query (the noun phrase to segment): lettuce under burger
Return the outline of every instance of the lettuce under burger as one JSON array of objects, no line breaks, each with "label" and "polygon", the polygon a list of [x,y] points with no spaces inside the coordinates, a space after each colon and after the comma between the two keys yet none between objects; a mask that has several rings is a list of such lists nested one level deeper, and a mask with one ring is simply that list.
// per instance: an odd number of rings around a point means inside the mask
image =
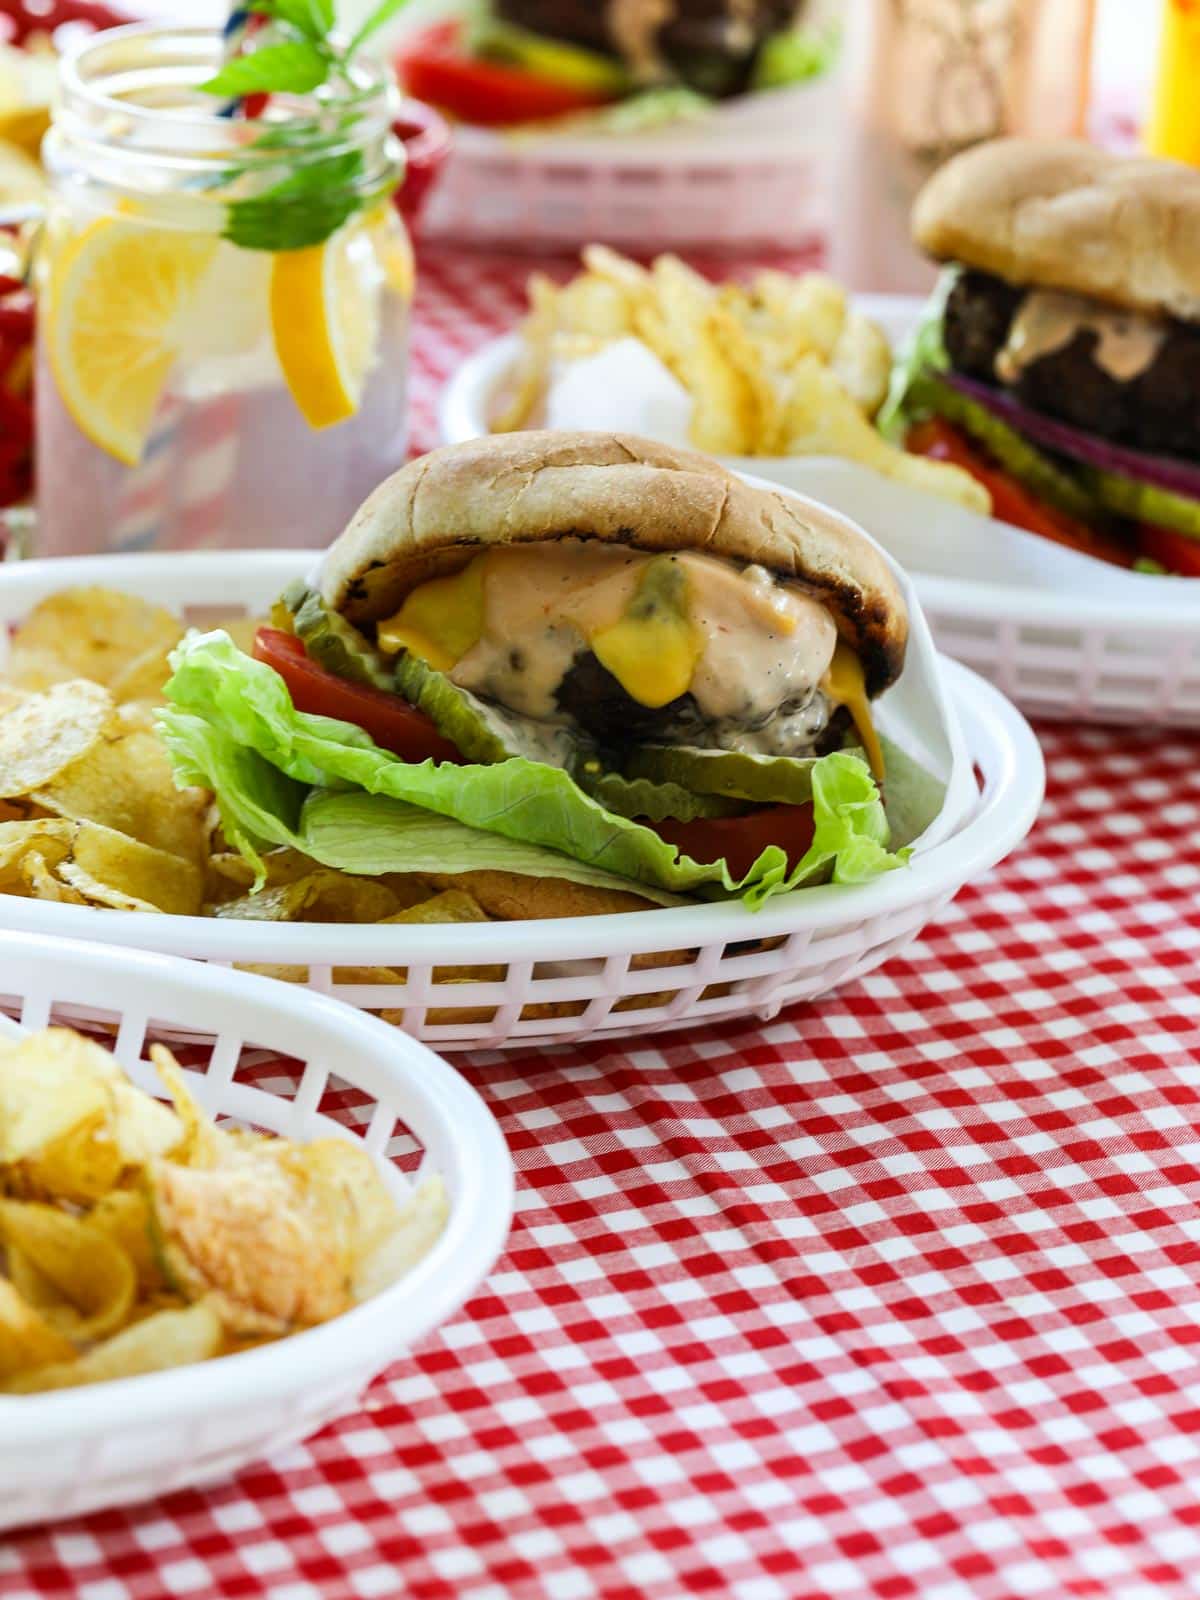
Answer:
[{"label": "lettuce under burger", "polygon": [[1006,139],[979,146],[943,166],[918,197],[912,222],[917,243],[948,269],[896,382],[883,423],[914,450],[965,466],[990,490],[996,517],[1110,561],[1200,577],[1200,172],[1178,163],[1112,155],[1080,142]]},{"label": "lettuce under burger", "polygon": [[[312,582],[289,589],[248,658],[222,634],[192,637],[179,650],[163,725],[181,779],[215,789],[228,839],[251,858],[284,843],[349,872],[496,872],[575,883],[584,904],[591,890],[659,903],[675,895],[741,896],[752,906],[785,889],[824,880],[861,881],[902,864],[893,848],[924,828],[938,805],[923,774],[875,733],[872,703],[902,671],[907,637],[905,602],[879,553],[847,524],[740,481],[711,460],[639,439],[605,434],[518,433],[446,448],[413,463],[380,486],[328,552]],[[885,780],[906,837],[894,839],[878,788]]]}]

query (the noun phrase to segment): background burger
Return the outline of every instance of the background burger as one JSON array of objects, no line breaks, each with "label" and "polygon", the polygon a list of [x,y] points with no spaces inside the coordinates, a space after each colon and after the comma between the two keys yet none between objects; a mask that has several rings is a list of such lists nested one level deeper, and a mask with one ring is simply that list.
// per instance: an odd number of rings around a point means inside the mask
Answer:
[{"label": "background burger", "polygon": [[949,264],[882,420],[915,451],[963,465],[991,490],[995,516],[1110,561],[1200,577],[1200,171],[1168,161],[1114,156],[1081,142],[1008,139],[982,145],[948,162],[920,193],[913,214],[914,239],[932,257]]},{"label": "background burger", "polygon": [[263,845],[291,844],[344,871],[505,871],[592,887],[744,895],[752,904],[797,882],[868,877],[896,865],[875,780],[886,777],[890,797],[917,780],[914,765],[876,737],[871,706],[902,671],[908,627],[903,597],[879,552],[848,523],[738,480],[712,460],[636,438],[529,432],[437,450],[383,483],[328,552],[312,584],[289,590],[249,660],[223,634],[192,638],[182,647],[165,727],[181,773],[203,778],[217,793],[229,839],[252,854]]},{"label": "background burger", "polygon": [[620,106],[616,126],[631,128],[699,109],[701,101],[802,82],[822,74],[832,62],[836,41],[830,27],[810,22],[808,0],[548,0],[492,0],[484,9],[472,8],[465,20],[440,23],[409,35],[396,59],[405,90],[463,121],[484,126],[519,125]]}]

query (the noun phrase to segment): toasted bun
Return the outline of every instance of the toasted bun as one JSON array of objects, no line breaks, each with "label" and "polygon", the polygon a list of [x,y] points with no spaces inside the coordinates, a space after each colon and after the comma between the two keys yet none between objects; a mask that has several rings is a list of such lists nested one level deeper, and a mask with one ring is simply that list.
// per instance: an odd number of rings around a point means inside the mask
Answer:
[{"label": "toasted bun", "polygon": [[1183,164],[1144,157],[1119,157],[1083,142],[1012,138],[988,142],[959,155],[938,170],[918,195],[912,220],[915,243],[937,260],[957,260],[1021,286],[1030,284],[1091,296],[1129,310],[1200,320],[1200,170]]},{"label": "toasted bun", "polygon": [[901,673],[907,638],[907,612],[897,585],[883,558],[850,523],[772,492],[751,487],[709,458],[639,438],[600,432],[533,431],[486,438],[436,450],[387,479],[365,502],[322,562],[319,580],[321,598],[356,624],[392,615],[409,591],[426,580],[461,568],[483,547],[577,537],[618,543],[650,552],[697,550],[763,566],[813,592],[831,611],[840,630],[861,656],[869,692],[876,695]]}]

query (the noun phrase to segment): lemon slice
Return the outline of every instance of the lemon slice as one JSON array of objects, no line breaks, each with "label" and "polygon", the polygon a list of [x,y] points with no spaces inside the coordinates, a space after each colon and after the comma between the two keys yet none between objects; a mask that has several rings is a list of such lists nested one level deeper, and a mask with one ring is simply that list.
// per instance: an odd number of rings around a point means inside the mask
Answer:
[{"label": "lemon slice", "polygon": [[344,421],[358,410],[367,378],[378,350],[383,275],[369,228],[357,224],[330,237],[321,244],[274,256],[270,294],[271,323],[276,353],[295,403],[311,429],[322,429]]},{"label": "lemon slice", "polygon": [[216,253],[217,237],[152,228],[113,218],[97,220],[64,246],[49,268],[48,343],[51,364],[60,396],[78,427],[93,442],[127,465],[138,464],[169,373],[179,354],[188,308]]}]

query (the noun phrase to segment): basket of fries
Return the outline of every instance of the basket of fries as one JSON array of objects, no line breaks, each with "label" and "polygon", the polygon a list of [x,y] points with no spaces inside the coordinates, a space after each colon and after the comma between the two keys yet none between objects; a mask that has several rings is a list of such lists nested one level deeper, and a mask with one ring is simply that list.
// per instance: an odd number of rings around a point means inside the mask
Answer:
[{"label": "basket of fries", "polygon": [[[492,1266],[503,1244],[511,1208],[512,1164],[497,1126],[473,1090],[427,1049],[351,1009],[223,968],[0,931],[0,1528],[59,1518],[215,1480],[313,1431],[350,1404],[373,1376],[456,1310]],[[153,1039],[166,1031],[204,1039],[178,1061]]]}]

